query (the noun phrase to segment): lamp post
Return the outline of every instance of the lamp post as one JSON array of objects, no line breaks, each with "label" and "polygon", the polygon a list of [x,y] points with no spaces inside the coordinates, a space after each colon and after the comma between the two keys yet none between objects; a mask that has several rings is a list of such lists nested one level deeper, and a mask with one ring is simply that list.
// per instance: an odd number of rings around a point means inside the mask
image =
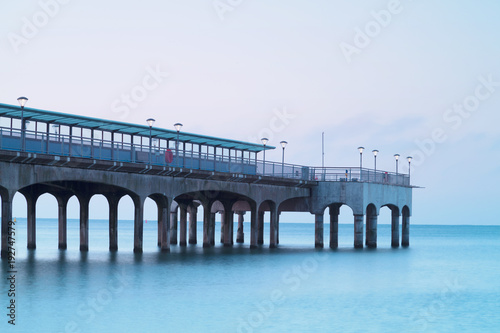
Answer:
[{"label": "lamp post", "polygon": [[407,159],[409,166],[408,175],[409,181],[410,179],[410,175],[411,163],[412,157],[410,156],[408,156]]},{"label": "lamp post", "polygon": [[398,175],[398,163],[400,156],[399,154],[395,154],[394,156],[396,161],[396,175]]},{"label": "lamp post", "polygon": [[376,166],[377,158],[377,154],[380,152],[377,150],[373,150],[372,152],[374,156],[374,180],[376,181],[377,176],[376,178],[377,164]]},{"label": "lamp post", "polygon": [[263,155],[263,175],[265,175],[265,153],[266,149],[265,149],[267,142],[268,144],[269,139],[267,138],[261,138],[261,142],[262,142],[264,146]]},{"label": "lamp post", "polygon": [[146,120],[148,125],[150,129],[149,136],[149,162],[150,166],[152,162],[152,156],[151,158],[152,152],[152,127],[155,122],[155,119],[151,118],[149,118]]},{"label": "lamp post", "polygon": [[365,148],[361,146],[357,148],[360,154],[360,171],[359,178],[360,176],[360,181],[362,181],[362,155]]},{"label": "lamp post", "polygon": [[179,158],[179,134],[181,129],[183,125],[184,124],[179,123],[175,123],[174,126],[177,132],[176,147],[176,163],[179,167],[178,156]]},{"label": "lamp post", "polygon": [[21,150],[24,151],[25,149],[25,135],[24,116],[24,108],[28,100],[28,98],[24,97],[20,97],[17,99],[19,104],[21,107]]},{"label": "lamp post", "polygon": [[285,148],[287,144],[287,141],[281,141],[280,143],[282,147],[282,177],[284,177],[284,158]]}]

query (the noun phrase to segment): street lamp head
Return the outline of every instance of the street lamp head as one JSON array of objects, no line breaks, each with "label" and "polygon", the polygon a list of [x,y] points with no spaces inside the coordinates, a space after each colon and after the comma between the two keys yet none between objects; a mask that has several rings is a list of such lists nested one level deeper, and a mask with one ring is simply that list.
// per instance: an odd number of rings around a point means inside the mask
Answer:
[{"label": "street lamp head", "polygon": [[151,118],[149,118],[145,121],[147,121],[149,127],[151,128],[155,122],[155,119]]},{"label": "street lamp head", "polygon": [[395,154],[394,156],[397,162],[398,159],[399,161],[400,155],[399,154]]},{"label": "street lamp head", "polygon": [[356,148],[359,150],[360,154],[362,154],[365,148],[361,146],[361,147]]},{"label": "street lamp head", "polygon": [[410,164],[412,159],[412,158],[413,157],[409,156],[408,155],[407,160]]},{"label": "street lamp head", "polygon": [[175,123],[174,126],[177,132],[179,132],[181,129],[183,125],[184,124],[179,123]]},{"label": "street lamp head", "polygon": [[376,155],[380,152],[378,150],[374,150],[372,151],[375,157],[376,156],[378,156]]},{"label": "street lamp head", "polygon": [[261,138],[261,141],[264,146],[268,143],[269,139],[267,138]]},{"label": "street lamp head", "polygon": [[20,97],[16,100],[18,100],[19,104],[21,107],[21,108],[25,108],[24,107],[26,104],[28,100],[28,98],[24,97]]},{"label": "street lamp head", "polygon": [[283,149],[284,149],[288,142],[286,141],[281,141],[280,143]]}]

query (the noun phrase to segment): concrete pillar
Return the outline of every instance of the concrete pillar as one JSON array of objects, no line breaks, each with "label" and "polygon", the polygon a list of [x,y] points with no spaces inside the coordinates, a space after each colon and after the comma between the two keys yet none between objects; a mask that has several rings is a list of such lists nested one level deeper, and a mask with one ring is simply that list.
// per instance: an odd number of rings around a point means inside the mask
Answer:
[{"label": "concrete pillar", "polygon": [[257,244],[262,245],[264,242],[264,216],[265,212],[264,211],[260,211],[258,212],[257,229]]},{"label": "concrete pillar", "polygon": [[277,217],[276,232],[276,243],[279,244],[279,232],[280,218],[281,212],[278,211]]},{"label": "concrete pillar", "polygon": [[89,251],[89,204],[90,198],[87,196],[79,196],[78,198],[80,205],[80,251]]},{"label": "concrete pillar", "polygon": [[143,213],[144,199],[140,197],[133,201],[135,205],[134,212],[134,253],[142,253],[143,249],[143,230],[144,224]]},{"label": "concrete pillar", "polygon": [[211,246],[215,246],[215,227],[216,213],[210,213],[210,233],[209,237],[210,237],[209,241]]},{"label": "concrete pillar", "polygon": [[161,214],[159,214],[159,219],[161,222],[161,242],[160,246],[161,252],[169,252],[170,250],[170,214],[169,210],[170,204],[170,200],[167,200],[166,205],[162,206],[161,205],[158,209]]},{"label": "concrete pillar", "polygon": [[324,246],[324,219],[323,214],[315,214],[315,248],[323,248]]},{"label": "concrete pillar", "polygon": [[377,246],[377,216],[375,213],[371,213],[366,215],[366,246],[370,248],[376,248]]},{"label": "concrete pillar", "polygon": [[224,211],[222,211],[220,212],[221,216],[221,238],[220,243],[223,244],[224,244],[224,229],[225,219],[225,215],[226,215]]},{"label": "concrete pillar", "polygon": [[69,199],[68,196],[56,196],[58,204],[58,249],[64,250],[67,249],[67,203]]},{"label": "concrete pillar", "polygon": [[399,216],[399,212],[393,210],[392,212],[391,231],[391,246],[396,248],[399,247],[399,221],[400,217]]},{"label": "concrete pillar", "polygon": [[162,208],[157,202],[157,211],[158,215],[157,220],[157,246],[161,248],[163,231],[162,229],[163,225],[162,217],[163,211],[162,213]]},{"label": "concrete pillar", "polygon": [[238,218],[238,222],[237,233],[236,242],[239,243],[244,243],[244,226],[243,228],[244,216],[245,212],[243,211],[239,211],[238,213],[237,211]]},{"label": "concrete pillar", "polygon": [[170,233],[170,244],[175,245],[177,244],[177,228],[178,224],[177,215],[177,210],[174,210],[176,211],[170,213],[170,226],[171,224]]},{"label": "concrete pillar", "polygon": [[179,204],[180,219],[179,234],[179,245],[182,246],[186,246],[187,242],[187,206],[183,204]]},{"label": "concrete pillar", "polygon": [[120,198],[111,194],[108,198],[109,210],[109,251],[118,251],[118,206]]},{"label": "concrete pillar", "polygon": [[28,235],[27,240],[27,249],[36,249],[36,206],[37,196],[26,195],[27,207],[27,231]]},{"label": "concrete pillar", "polygon": [[189,244],[197,244],[197,208],[194,204],[190,206],[189,213]]},{"label": "concrete pillar", "polygon": [[329,207],[330,223],[330,240],[329,245],[331,249],[337,249],[338,247],[338,225],[339,219],[340,207],[336,205],[332,205]]},{"label": "concrete pillar", "polygon": [[207,204],[203,206],[203,247],[206,248],[211,247],[210,237],[211,235],[211,226],[212,228],[211,221],[211,214],[212,216],[211,209],[211,204],[207,205]]},{"label": "concrete pillar", "polygon": [[404,247],[408,247],[409,245],[409,235],[410,223],[410,219],[409,215],[405,214],[403,214],[402,223],[402,240],[401,245]]},{"label": "concrete pillar", "polygon": [[270,219],[270,248],[276,248],[277,246],[277,217],[278,213],[276,208],[271,208]]},{"label": "concrete pillar", "polygon": [[232,211],[230,210],[232,205],[228,205],[228,207],[226,211],[225,209],[224,216],[223,232],[224,240],[224,246],[227,247],[232,246],[233,242],[233,235],[231,225],[235,224],[234,223],[234,215]]},{"label": "concrete pillar", "polygon": [[257,226],[257,214],[256,207],[251,207],[251,213],[250,230],[251,228],[250,235],[250,248],[257,248],[258,229]]},{"label": "concrete pillar", "polygon": [[354,247],[357,248],[363,248],[363,219],[364,215],[362,214],[354,214]]},{"label": "concrete pillar", "polygon": [[[8,258],[9,248],[9,224],[12,220],[12,202],[11,198],[5,198],[9,196],[8,195],[2,196],[1,229],[1,258]],[[10,227],[16,228],[16,226],[14,225]]]}]

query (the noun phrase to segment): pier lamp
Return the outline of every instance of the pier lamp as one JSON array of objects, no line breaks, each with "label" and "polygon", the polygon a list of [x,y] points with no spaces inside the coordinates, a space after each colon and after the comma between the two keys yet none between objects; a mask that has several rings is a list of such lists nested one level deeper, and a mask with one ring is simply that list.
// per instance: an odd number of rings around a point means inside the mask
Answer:
[{"label": "pier lamp", "polygon": [[398,175],[398,163],[400,156],[399,154],[395,154],[394,156],[396,161],[396,175]]},{"label": "pier lamp", "polygon": [[374,156],[374,168],[376,173],[377,168],[376,164],[377,160],[378,159],[376,159],[379,152],[378,150],[373,150],[372,152]]},{"label": "pier lamp", "polygon": [[285,148],[287,144],[287,141],[281,141],[280,143],[282,147],[282,177],[284,177],[284,158]]},{"label": "pier lamp", "polygon": [[150,129],[149,136],[149,164],[151,165],[152,160],[151,156],[152,152],[152,127],[155,122],[155,119],[151,118],[148,118],[146,121]]},{"label": "pier lamp", "polygon": [[357,148],[360,154],[360,171],[361,173],[362,165],[362,155],[365,148],[361,146]]},{"label": "pier lamp", "polygon": [[183,125],[184,124],[179,123],[175,123],[174,126],[177,132],[176,147],[176,159],[178,162],[179,150],[179,134],[181,129]]},{"label": "pier lamp", "polygon": [[411,163],[412,157],[410,156],[408,156],[407,159],[409,165],[408,176],[410,179],[410,175]]},{"label": "pier lamp", "polygon": [[28,98],[24,97],[20,97],[17,99],[21,109],[21,150],[24,151],[25,149],[25,132],[24,113],[24,108],[28,100]]},{"label": "pier lamp", "polygon": [[266,149],[265,149],[267,142],[268,144],[269,139],[267,138],[261,138],[261,141],[264,146],[263,155],[263,175],[265,175],[265,155]]}]

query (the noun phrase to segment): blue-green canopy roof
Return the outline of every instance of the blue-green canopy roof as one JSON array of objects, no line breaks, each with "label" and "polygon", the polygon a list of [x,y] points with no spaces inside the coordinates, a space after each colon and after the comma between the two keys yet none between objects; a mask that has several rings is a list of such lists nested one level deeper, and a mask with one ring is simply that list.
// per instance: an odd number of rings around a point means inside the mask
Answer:
[{"label": "blue-green canopy roof", "polygon": [[[23,115],[26,120],[29,120],[62,125],[121,133],[131,135],[136,135],[149,136],[150,127],[147,126],[82,116],[25,107]],[[179,137],[179,141],[189,143],[213,146],[229,149],[234,149],[255,152],[259,152],[265,149],[276,149],[273,146],[257,144],[233,140],[202,135],[180,132]],[[0,117],[21,118],[21,108],[18,106],[4,104],[0,103]],[[175,140],[177,137],[177,131],[153,127],[152,130],[152,137],[168,140]]]}]

